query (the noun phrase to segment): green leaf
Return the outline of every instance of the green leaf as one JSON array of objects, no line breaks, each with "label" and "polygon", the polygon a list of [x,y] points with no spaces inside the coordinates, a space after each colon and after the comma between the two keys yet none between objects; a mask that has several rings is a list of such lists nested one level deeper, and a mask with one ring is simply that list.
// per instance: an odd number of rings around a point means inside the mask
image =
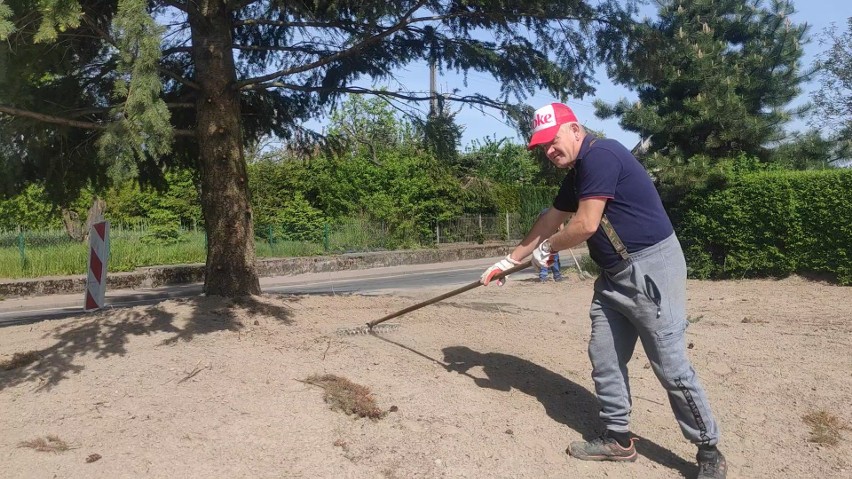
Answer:
[{"label": "green leaf", "polygon": [[5,4],[4,0],[0,0],[0,40],[6,40],[11,33],[15,31],[15,26],[13,22],[9,20],[12,16],[13,12],[9,6]]},{"label": "green leaf", "polygon": [[75,28],[79,27],[82,14],[82,9],[78,0],[38,0],[39,12],[42,16],[40,25],[37,32],[34,37],[34,41],[46,43],[51,42],[57,39],[57,33],[65,30],[69,28]]}]

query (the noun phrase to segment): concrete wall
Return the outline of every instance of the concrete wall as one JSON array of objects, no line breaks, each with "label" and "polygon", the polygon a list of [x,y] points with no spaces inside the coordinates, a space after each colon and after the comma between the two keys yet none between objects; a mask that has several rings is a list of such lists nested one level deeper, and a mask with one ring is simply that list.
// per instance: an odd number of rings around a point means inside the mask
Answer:
[{"label": "concrete wall", "polygon": [[[410,264],[432,263],[502,256],[507,254],[516,243],[500,243],[483,245],[451,245],[428,249],[344,254],[340,255],[263,259],[256,262],[259,276],[291,275],[305,273],[363,269]],[[145,267],[132,272],[109,273],[107,277],[107,290],[124,289],[142,289],[170,285],[204,282],[204,264],[182,265]],[[19,280],[0,281],[0,296],[5,298],[42,295],[84,293],[86,276],[47,277]]]}]

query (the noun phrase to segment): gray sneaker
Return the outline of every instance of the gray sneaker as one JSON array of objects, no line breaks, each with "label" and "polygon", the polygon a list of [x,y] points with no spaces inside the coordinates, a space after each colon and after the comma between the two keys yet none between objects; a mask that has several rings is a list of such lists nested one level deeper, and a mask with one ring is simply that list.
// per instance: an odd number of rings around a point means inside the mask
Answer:
[{"label": "gray sneaker", "polygon": [[725,479],[727,470],[726,460],[722,453],[717,449],[711,450],[705,450],[699,449],[696,457],[699,468],[697,479]]},{"label": "gray sneaker", "polygon": [[631,438],[629,447],[623,447],[613,438],[604,435],[587,442],[580,441],[571,443],[566,452],[573,457],[581,460],[594,461],[623,461],[632,462],[636,460],[637,454],[634,444],[635,439]]}]

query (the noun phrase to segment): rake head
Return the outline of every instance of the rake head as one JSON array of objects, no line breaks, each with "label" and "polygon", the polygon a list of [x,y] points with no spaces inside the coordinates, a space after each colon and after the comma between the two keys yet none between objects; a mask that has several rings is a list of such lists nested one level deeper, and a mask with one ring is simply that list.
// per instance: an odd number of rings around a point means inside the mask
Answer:
[{"label": "rake head", "polygon": [[[350,335],[378,334],[394,330],[400,326],[397,324],[382,324],[386,321],[400,316],[407,313],[478,287],[482,285],[481,280],[476,281],[446,293],[408,307],[361,326],[347,329],[339,329],[337,334],[345,336]],[[494,279],[499,279],[513,273],[523,270],[531,265],[531,259],[527,261],[511,268],[495,276]]]},{"label": "rake head", "polygon": [[380,324],[373,326],[365,325],[353,328],[338,329],[336,333],[340,336],[366,335],[369,334],[381,334],[393,331],[399,328],[400,324]]}]

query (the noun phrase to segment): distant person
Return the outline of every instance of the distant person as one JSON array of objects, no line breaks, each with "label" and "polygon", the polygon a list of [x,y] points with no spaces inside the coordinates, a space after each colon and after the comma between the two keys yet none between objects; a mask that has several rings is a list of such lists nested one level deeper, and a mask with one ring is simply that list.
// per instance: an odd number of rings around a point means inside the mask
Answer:
[{"label": "distant person", "polygon": [[[541,146],[555,167],[570,169],[550,209],[540,216],[525,237],[506,258],[487,269],[480,279],[486,286],[495,275],[516,265],[532,253],[534,265],[542,268],[551,264],[555,252],[587,242],[591,258],[600,266],[601,272],[595,283],[590,313],[591,335],[588,348],[596,394],[601,407],[599,415],[606,429],[601,437],[589,441],[571,443],[566,452],[580,460],[635,461],[637,454],[629,426],[632,405],[627,366],[639,338],[660,384],[665,388],[677,421],[684,436],[697,446],[698,479],[726,478],[726,460],[718,448],[719,430],[704,390],[688,358],[685,343],[686,317],[686,265],[681,247],[651,179],[640,163],[622,144],[610,139],[599,139],[585,131],[570,108],[560,103],[552,103],[535,111],[532,136],[528,148]],[[564,230],[553,233],[574,212]]]},{"label": "distant person", "polygon": [[[540,282],[547,282],[549,274],[552,270],[554,281],[560,283],[563,279],[561,272],[560,256],[558,252],[553,254],[553,260],[551,266],[544,266],[540,268],[539,277]],[[544,214],[549,208],[545,208],[540,212],[540,216]],[[563,228],[563,224],[560,224],[557,231],[561,231]]]}]

